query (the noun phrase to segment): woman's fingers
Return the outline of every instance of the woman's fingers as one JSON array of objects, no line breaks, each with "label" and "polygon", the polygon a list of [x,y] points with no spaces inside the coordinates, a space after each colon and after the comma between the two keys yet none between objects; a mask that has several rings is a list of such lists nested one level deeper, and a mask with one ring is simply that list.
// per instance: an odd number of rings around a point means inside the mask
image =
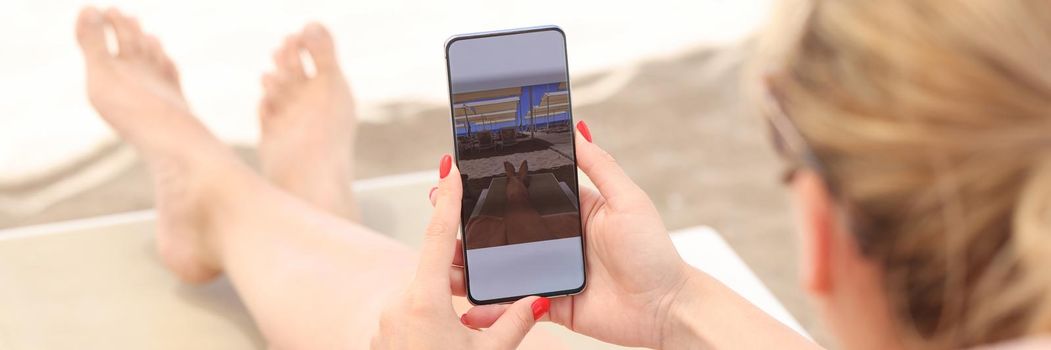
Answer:
[{"label": "woman's fingers", "polygon": [[640,203],[648,203],[648,197],[627,175],[611,155],[590,141],[590,132],[584,122],[580,121],[577,125],[577,134],[575,138],[577,165],[592,181],[608,203],[615,208],[633,205]]},{"label": "woman's fingers", "polygon": [[[454,256],[453,260],[452,265],[462,267],[464,264],[463,258],[463,254],[462,239],[458,238],[457,237],[454,252]],[[433,187],[430,193],[430,199],[433,207],[436,203],[436,198],[435,193],[438,187]]]},{"label": "woman's fingers", "polygon": [[584,232],[588,232],[589,217],[594,213],[594,210],[602,204],[604,200],[601,194],[594,188],[587,186],[578,186],[580,202],[580,211],[582,215],[582,223],[584,226]]},{"label": "woman's fingers", "polygon": [[466,292],[464,275],[462,267],[454,266],[449,268],[449,279],[451,294],[454,296],[458,296],[462,297],[466,296]]},{"label": "woman's fingers", "polygon": [[[462,240],[457,237],[453,252],[453,257],[450,269],[450,286],[453,296],[461,296],[461,297],[466,295],[465,286],[465,281],[463,273],[463,265],[464,267]],[[429,199],[433,207],[437,202],[437,196],[436,194],[438,187],[436,186],[429,191]]]},{"label": "woman's fingers", "polygon": [[457,237],[454,251],[454,255],[452,264],[453,266],[462,267],[464,266],[463,253],[462,239],[458,238]]},{"label": "woman's fingers", "polygon": [[550,300],[542,297],[528,297],[519,300],[509,306],[497,320],[483,333],[492,337],[496,341],[498,346],[509,348],[514,348],[518,346],[521,341],[541,317],[546,314],[550,307]]},{"label": "woman's fingers", "polygon": [[458,171],[453,164],[449,155],[445,155],[441,160],[439,174],[440,178],[438,188],[435,192],[437,199],[431,220],[425,232],[416,280],[420,288],[439,290],[444,291],[442,297],[447,298],[451,293],[449,277],[449,266],[453,263],[454,252],[460,217],[460,203],[462,192],[462,186]]},{"label": "woman's fingers", "polygon": [[461,323],[470,327],[478,329],[489,328],[494,324],[496,320],[500,318],[511,305],[512,304],[493,304],[489,305],[483,305],[475,306],[470,309],[461,316]]}]

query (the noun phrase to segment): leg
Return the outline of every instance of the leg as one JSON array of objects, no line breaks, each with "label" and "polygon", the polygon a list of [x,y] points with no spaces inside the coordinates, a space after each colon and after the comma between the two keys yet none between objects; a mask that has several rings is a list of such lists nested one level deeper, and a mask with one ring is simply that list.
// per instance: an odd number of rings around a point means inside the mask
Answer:
[{"label": "leg", "polygon": [[[302,32],[289,35],[273,56],[276,70],[263,75],[262,82],[265,94],[259,105],[259,116],[262,136],[258,147],[263,173],[271,182],[322,209],[355,220],[358,214],[350,186],[353,173],[353,149],[356,131],[356,119],[352,94],[336,58],[334,44],[328,31],[321,25],[314,23],[305,27]],[[313,72],[307,72],[304,62],[314,66]],[[309,55],[310,60],[303,62],[302,55]]]},{"label": "leg", "polygon": [[[273,187],[255,175],[191,115],[179,87],[177,72],[154,38],[141,33],[135,21],[111,10],[104,16],[92,9],[85,9],[78,20],[77,34],[85,56],[89,98],[102,117],[126,140],[132,143],[147,161],[153,174],[158,206],[158,249],[165,264],[186,281],[206,281],[225,269],[268,340],[277,348],[328,348],[365,347],[375,326],[379,307],[411,277],[415,258],[409,249],[389,239],[325,213]],[[117,35],[119,49],[115,57],[106,50],[104,26],[112,26]]]},{"label": "leg", "polygon": [[[324,211],[356,220],[357,211],[350,187],[351,171],[353,164],[352,152],[356,119],[351,91],[338,65],[331,36],[325,28],[317,24],[309,24],[302,32],[289,35],[274,55],[275,70],[263,76],[264,97],[259,106],[262,134],[259,151],[265,177],[276,186]],[[560,348],[556,339],[541,329],[531,333],[523,343],[522,348]],[[302,53],[307,53],[315,69],[312,74],[303,69]],[[465,298],[456,298],[457,308],[463,312],[470,308]],[[397,266],[391,265],[387,267],[402,269],[410,264],[411,259],[406,259]]]},{"label": "leg", "polygon": [[[277,348],[328,348],[365,346],[373,330],[380,305],[411,277],[412,251],[394,241],[327,214],[267,184],[237,160],[231,151],[205,129],[190,113],[180,91],[177,74],[155,39],[142,33],[135,21],[111,9],[104,16],[91,8],[81,13],[77,29],[87,66],[89,98],[102,117],[139,150],[152,170],[158,206],[158,249],[166,265],[184,280],[202,282],[226,270],[267,339]],[[118,54],[112,55],[106,50],[104,26],[112,26],[118,37]]]}]

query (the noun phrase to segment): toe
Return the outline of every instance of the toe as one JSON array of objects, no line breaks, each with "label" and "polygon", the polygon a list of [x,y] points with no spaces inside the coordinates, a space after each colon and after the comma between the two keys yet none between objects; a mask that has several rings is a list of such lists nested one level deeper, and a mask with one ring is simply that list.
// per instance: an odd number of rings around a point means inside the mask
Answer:
[{"label": "toe", "polygon": [[127,58],[138,56],[141,51],[141,47],[142,43],[141,34],[137,21],[122,14],[115,8],[110,8],[106,13],[106,17],[112,24],[117,37],[118,49],[118,56]]},{"label": "toe", "polygon": [[109,57],[105,35],[105,20],[101,13],[93,7],[85,7],[80,13],[77,20],[76,29],[77,40],[86,58],[92,60]]},{"label": "toe", "polygon": [[289,93],[289,85],[291,84],[289,78],[280,72],[271,72],[263,75],[261,82],[263,86],[264,94],[264,99],[269,101],[272,105],[277,106],[281,104],[283,100],[286,100]]},{"label": "toe", "polygon": [[179,78],[177,70],[174,64],[166,53],[158,38],[150,34],[145,34],[142,48],[153,67],[166,77],[179,85]]},{"label": "toe", "polygon": [[258,108],[258,112],[261,119],[265,121],[271,116],[276,114],[282,96],[280,91],[281,89],[278,76],[274,73],[267,73],[262,76],[261,81],[263,88],[263,97],[260,101]]},{"label": "toe", "polygon": [[300,56],[300,39],[298,35],[291,35],[286,38],[282,47],[274,53],[274,59],[277,69],[290,78],[295,80],[299,80],[306,77],[305,71]]},{"label": "toe", "polygon": [[[260,100],[258,107],[258,114],[263,122],[264,121],[269,120],[271,116],[275,114],[274,109],[274,105],[268,96],[264,96],[264,98]],[[264,130],[266,128],[266,124],[264,122],[263,126]]]},{"label": "toe", "polygon": [[325,27],[318,23],[311,23],[305,27],[302,38],[303,45],[312,58],[316,70],[318,74],[335,71],[339,69],[337,60],[335,56],[335,50],[333,41],[331,35]]},{"label": "toe", "polygon": [[164,55],[164,59],[162,69],[166,77],[175,83],[176,86],[181,90],[181,81],[178,70],[173,61],[168,57]]},{"label": "toe", "polygon": [[149,34],[145,34],[144,37],[142,49],[146,56],[155,64],[159,67],[163,67],[167,59],[159,40],[154,36]]},{"label": "toe", "polygon": [[264,92],[268,98],[272,98],[279,95],[281,88],[281,81],[278,74],[272,73],[265,73],[263,76],[261,81],[263,86]]}]

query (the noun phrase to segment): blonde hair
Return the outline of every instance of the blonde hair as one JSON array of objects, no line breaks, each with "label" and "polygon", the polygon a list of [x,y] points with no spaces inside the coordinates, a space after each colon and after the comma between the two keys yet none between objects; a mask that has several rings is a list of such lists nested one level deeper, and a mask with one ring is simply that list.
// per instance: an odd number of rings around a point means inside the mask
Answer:
[{"label": "blonde hair", "polygon": [[[914,0],[815,0],[789,3],[761,42],[755,73],[767,75],[789,115],[827,170],[825,181],[837,190],[837,199],[849,205],[863,253],[883,266],[885,290],[906,341],[914,348],[959,348],[1051,331],[1051,165],[1051,2],[1044,0],[1017,1],[1001,0],[922,1]],[[752,76],[751,83],[765,80]]]}]

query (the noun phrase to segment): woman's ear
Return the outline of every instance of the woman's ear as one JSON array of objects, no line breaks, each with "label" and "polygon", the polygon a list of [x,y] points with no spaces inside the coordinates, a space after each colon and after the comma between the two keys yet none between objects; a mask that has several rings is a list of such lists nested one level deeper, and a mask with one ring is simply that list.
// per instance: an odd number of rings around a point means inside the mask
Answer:
[{"label": "woman's ear", "polygon": [[838,246],[834,243],[838,236],[835,217],[836,211],[831,197],[823,181],[816,173],[806,170],[801,170],[794,178],[791,184],[796,223],[801,253],[800,258],[800,280],[805,290],[815,297],[827,297],[832,293],[835,286],[834,272],[832,266],[835,262],[833,249]]}]

